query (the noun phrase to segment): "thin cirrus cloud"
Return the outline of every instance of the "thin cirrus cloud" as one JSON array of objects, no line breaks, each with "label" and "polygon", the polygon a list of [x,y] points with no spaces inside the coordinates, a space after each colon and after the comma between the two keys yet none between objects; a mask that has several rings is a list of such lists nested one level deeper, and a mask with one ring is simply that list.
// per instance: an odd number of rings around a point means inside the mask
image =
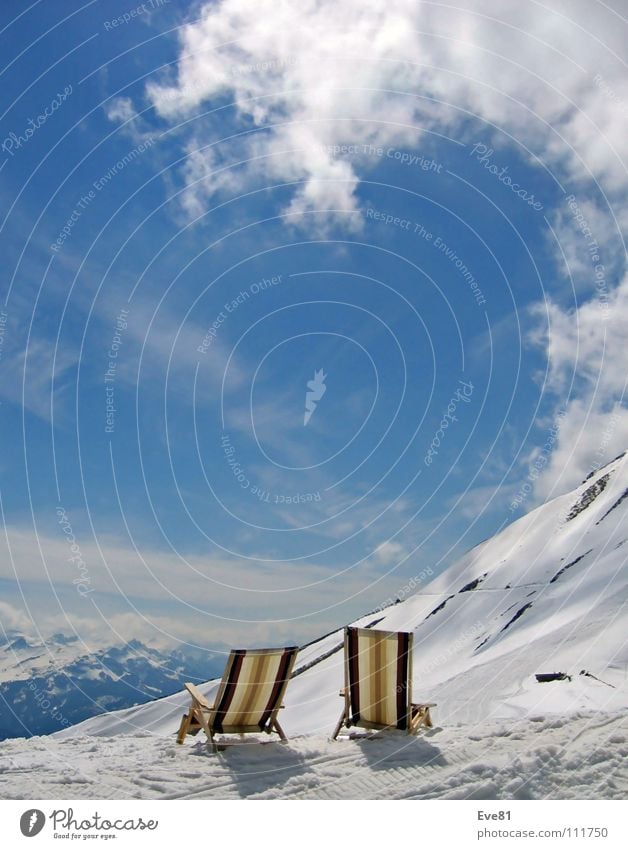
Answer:
[{"label": "thin cirrus cloud", "polygon": [[[538,328],[529,338],[547,354],[550,371],[548,391],[564,414],[552,463],[537,478],[537,495],[574,484],[580,469],[611,455],[625,437],[628,413],[622,408],[624,382],[613,362],[622,360],[616,328],[626,325],[628,310],[620,277],[624,265],[623,232],[628,221],[626,166],[621,155],[628,126],[628,89],[622,57],[624,19],[610,7],[578,0],[567,7],[559,2],[515,4],[468,2],[463,9],[407,0],[337,3],[224,0],[203,5],[196,20],[179,29],[180,53],[173,72],[150,81],[145,92],[159,117],[175,128],[185,121],[184,209],[197,217],[217,195],[242,192],[261,183],[296,182],[284,211],[290,221],[323,235],[336,223],[350,230],[359,225],[359,184],[375,163],[368,156],[342,157],[335,150],[343,144],[409,147],[428,146],[431,132],[516,150],[538,174],[551,174],[558,186],[576,194],[585,206],[604,255],[610,322],[601,324],[587,256],[575,245],[573,216],[563,206],[546,212],[564,249],[556,245],[556,292],[569,276],[579,298],[570,303],[553,296],[549,312],[542,303],[532,310]],[[207,114],[218,105],[231,102],[235,105],[225,125],[208,122]],[[220,142],[219,126],[226,137],[248,129],[234,141]],[[557,397],[567,380],[572,389],[567,399]],[[587,199],[594,187],[600,198],[595,204]],[[595,348],[590,357],[582,355],[583,348]]]},{"label": "thin cirrus cloud", "polygon": [[[203,639],[208,644],[229,638],[258,644],[274,634],[303,639],[317,636],[323,627],[337,626],[338,616],[350,618],[379,603],[397,589],[401,580],[393,575],[383,577],[375,564],[365,563],[358,570],[340,571],[315,563],[299,565],[298,573],[291,562],[237,562],[225,555],[177,557],[170,553],[156,550],[140,552],[118,540],[99,539],[99,545],[80,535],[80,564],[73,563],[67,541],[47,532],[35,537],[30,528],[8,527],[1,546],[0,575],[6,597],[0,612],[5,628],[33,632],[35,621],[39,632],[45,635],[72,627],[84,636],[106,642],[142,636],[166,641]],[[171,612],[173,602],[186,611],[185,617]]]},{"label": "thin cirrus cloud", "polygon": [[8,342],[2,365],[3,377],[0,393],[1,397],[47,421],[51,419],[53,407],[64,387],[64,379],[78,362],[78,354],[68,349],[58,350],[50,340],[38,337],[30,339],[26,348],[16,346]]}]

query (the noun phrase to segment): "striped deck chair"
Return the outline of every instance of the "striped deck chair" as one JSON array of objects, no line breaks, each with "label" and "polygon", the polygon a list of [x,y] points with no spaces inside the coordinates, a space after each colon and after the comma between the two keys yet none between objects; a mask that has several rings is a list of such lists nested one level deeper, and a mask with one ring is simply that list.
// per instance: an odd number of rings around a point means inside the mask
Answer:
[{"label": "striped deck chair", "polygon": [[181,744],[187,734],[194,734],[203,729],[213,750],[218,750],[213,735],[220,734],[271,733],[275,731],[283,742],[287,739],[278,721],[277,716],[298,652],[298,647],[272,649],[238,650],[231,651],[214,703],[210,704],[194,684],[186,683],[185,687],[192,697],[192,704],[187,714],[183,716],[176,741]]},{"label": "striped deck chair", "polygon": [[382,729],[395,728],[415,735],[421,726],[432,727],[430,709],[435,703],[412,703],[412,660],[413,634],[348,627],[345,631],[344,651],[345,673],[345,686],[340,695],[345,699],[345,706],[331,739],[337,739],[342,727],[360,726],[369,729]]}]

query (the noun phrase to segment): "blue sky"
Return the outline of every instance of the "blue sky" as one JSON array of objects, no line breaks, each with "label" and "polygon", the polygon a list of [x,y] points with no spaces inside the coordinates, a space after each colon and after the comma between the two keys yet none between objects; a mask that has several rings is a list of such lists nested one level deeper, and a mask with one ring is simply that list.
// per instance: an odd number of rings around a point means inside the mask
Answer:
[{"label": "blue sky", "polygon": [[622,18],[609,8],[496,4],[493,12],[470,1],[459,13],[417,3],[303,4],[181,3],[129,5],[124,3],[35,3],[19,12],[3,8],[1,185],[3,266],[1,374],[3,561],[2,625],[46,632],[74,630],[93,644],[138,636],[154,643],[188,641],[211,645],[303,641],[423,584],[459,554],[624,449],[628,430],[624,405],[625,167],[620,157],[628,103]]}]

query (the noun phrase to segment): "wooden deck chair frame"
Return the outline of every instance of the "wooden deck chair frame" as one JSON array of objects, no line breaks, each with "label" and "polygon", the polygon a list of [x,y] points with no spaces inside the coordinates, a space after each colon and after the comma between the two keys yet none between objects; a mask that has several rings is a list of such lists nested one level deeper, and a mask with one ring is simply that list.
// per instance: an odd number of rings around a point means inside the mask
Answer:
[{"label": "wooden deck chair frame", "polygon": [[[278,711],[283,707],[282,700],[295,663],[298,650],[297,646],[278,649],[235,650],[231,652],[213,704],[211,704],[194,684],[186,682],[185,687],[193,700],[187,714],[183,715],[177,736],[177,743],[182,744],[187,734],[195,734],[203,730],[213,751],[218,751],[215,734],[277,733],[283,743],[288,741],[277,718]],[[265,681],[241,681],[239,675],[245,661],[257,660],[262,670],[268,658],[275,658],[277,662],[276,673]],[[255,704],[255,687],[266,686],[262,703]],[[231,708],[238,694],[242,709],[234,712]],[[247,721],[243,722],[241,716],[247,716]]]},{"label": "wooden deck chair frame", "polygon": [[[339,692],[345,703],[342,713],[331,738],[336,740],[343,727],[349,728],[353,726],[377,730],[395,729],[404,730],[411,735],[416,735],[421,727],[432,728],[431,709],[436,703],[416,703],[412,701],[412,676],[413,634],[404,632],[376,631],[372,629],[346,628],[344,640],[344,673],[345,687]],[[385,676],[387,685],[394,687],[397,720],[395,724],[368,720],[360,716],[360,693],[365,681],[360,676],[365,663],[363,657],[365,650],[360,650],[360,641],[375,641],[378,639],[395,641],[395,669],[379,670],[371,675],[380,674]],[[390,690],[387,695],[391,696]]]}]

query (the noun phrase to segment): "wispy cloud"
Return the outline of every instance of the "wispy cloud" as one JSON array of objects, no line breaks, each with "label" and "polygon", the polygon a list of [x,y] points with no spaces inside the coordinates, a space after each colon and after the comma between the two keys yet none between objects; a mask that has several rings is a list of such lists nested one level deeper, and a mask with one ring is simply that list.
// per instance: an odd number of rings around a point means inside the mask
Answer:
[{"label": "wispy cloud", "polygon": [[[93,639],[109,642],[115,634],[128,639],[139,633],[193,641],[202,635],[204,644],[232,639],[242,643],[260,643],[265,638],[276,640],[285,636],[305,641],[328,626],[333,627],[358,616],[390,594],[400,581],[396,578],[383,578],[375,564],[362,564],[359,569],[338,570],[315,562],[299,563],[248,560],[217,555],[187,555],[142,549],[141,553],[128,543],[100,537],[98,544],[76,532],[82,561],[80,575],[66,541],[49,533],[34,536],[32,529],[10,526],[0,546],[0,577],[6,589],[12,585],[15,600],[24,592],[37,616],[37,626],[43,634],[75,627]],[[9,627],[26,627],[26,621],[15,602],[4,613]]]},{"label": "wispy cloud", "polygon": [[40,337],[31,337],[26,348],[20,344],[23,337],[16,343],[12,338],[12,331],[19,332],[15,322],[10,322],[5,337],[5,347],[2,358],[2,382],[0,390],[0,397],[26,409],[42,419],[49,421],[56,401],[65,387],[65,378],[78,362],[78,353],[73,351],[70,346],[56,347],[53,340]]}]

